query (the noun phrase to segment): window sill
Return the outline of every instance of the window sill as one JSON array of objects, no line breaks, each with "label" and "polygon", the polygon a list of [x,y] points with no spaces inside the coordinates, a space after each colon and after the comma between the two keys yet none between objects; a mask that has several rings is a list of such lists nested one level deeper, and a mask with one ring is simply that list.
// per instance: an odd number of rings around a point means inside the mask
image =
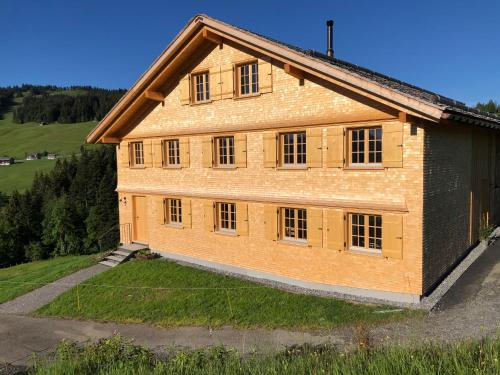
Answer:
[{"label": "window sill", "polygon": [[262,95],[259,91],[258,93],[254,93],[245,95],[235,95],[234,98],[235,100],[246,99],[258,97]]},{"label": "window sill", "polygon": [[227,166],[213,166],[212,168],[216,170],[235,170],[238,168],[234,165],[229,165]]},{"label": "window sill", "polygon": [[214,233],[220,235],[228,236],[233,237],[237,237],[237,234],[235,230],[234,231],[216,230],[215,229]]},{"label": "window sill", "polygon": [[308,165],[300,166],[291,166],[281,165],[276,167],[276,170],[306,170],[310,169],[306,166]]},{"label": "window sill", "polygon": [[307,241],[294,240],[290,239],[280,239],[279,238],[278,243],[289,245],[294,245],[298,246],[307,247],[308,245]]},{"label": "window sill", "polygon": [[180,222],[179,224],[175,223],[167,223],[163,225],[165,226],[165,227],[177,229],[183,229],[183,226]]},{"label": "window sill", "polygon": [[361,255],[365,255],[378,257],[382,257],[382,251],[380,250],[373,250],[362,248],[361,248],[352,247],[347,250],[349,253]]},{"label": "window sill", "polygon": [[357,166],[355,165],[351,165],[344,167],[344,170],[385,170],[385,169],[381,164],[377,164],[372,166],[370,165],[361,165]]},{"label": "window sill", "polygon": [[144,165],[139,165],[137,166],[131,166],[128,168],[133,169],[144,169],[147,167]]},{"label": "window sill", "polygon": [[164,166],[161,168],[166,169],[181,169],[183,168],[179,165],[166,165],[168,166]]},{"label": "window sill", "polygon": [[194,102],[190,102],[191,107],[192,106],[195,106],[209,104],[213,102],[213,99],[209,99],[209,100]]}]

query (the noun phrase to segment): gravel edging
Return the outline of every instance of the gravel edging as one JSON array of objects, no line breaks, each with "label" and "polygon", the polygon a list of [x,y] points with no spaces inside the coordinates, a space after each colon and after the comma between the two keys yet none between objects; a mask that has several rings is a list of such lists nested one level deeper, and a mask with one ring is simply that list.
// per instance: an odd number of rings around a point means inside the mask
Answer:
[{"label": "gravel edging", "polygon": [[432,293],[422,299],[419,305],[426,310],[433,310],[444,295],[445,295],[456,282],[467,270],[486,250],[491,244],[495,242],[498,237],[500,237],[500,227],[497,227],[486,240],[481,241],[476,247],[469,252],[469,253],[438,286],[434,289]]}]

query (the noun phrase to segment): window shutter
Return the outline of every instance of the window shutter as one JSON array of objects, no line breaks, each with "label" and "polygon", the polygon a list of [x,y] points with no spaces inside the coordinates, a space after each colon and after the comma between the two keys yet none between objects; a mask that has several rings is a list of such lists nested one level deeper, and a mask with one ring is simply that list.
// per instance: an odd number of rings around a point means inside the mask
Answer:
[{"label": "window shutter", "polygon": [[238,235],[241,236],[247,236],[249,232],[248,227],[249,223],[248,222],[248,207],[247,203],[236,203],[236,230]]},{"label": "window shutter", "polygon": [[121,142],[119,147],[120,147],[119,153],[116,154],[119,155],[119,166],[122,168],[128,168],[130,165],[130,157],[129,142],[125,141]]},{"label": "window shutter", "polygon": [[181,167],[184,168],[189,168],[190,164],[190,154],[189,139],[188,137],[184,137],[179,139],[180,155],[180,159]]},{"label": "window shutter", "polygon": [[340,251],[345,250],[346,241],[345,236],[346,228],[345,215],[343,211],[344,210],[330,209],[327,212],[328,231],[327,232],[328,248],[334,250]]},{"label": "window shutter", "polygon": [[152,141],[153,153],[153,167],[157,167],[161,168],[163,165],[163,152],[162,141],[158,139],[156,139]]},{"label": "window shutter", "polygon": [[271,62],[264,61],[259,59],[258,64],[259,93],[268,93],[272,92],[272,66]]},{"label": "window shutter", "polygon": [[306,134],[306,158],[307,166],[313,168],[322,168],[322,129],[307,129]]},{"label": "window shutter", "polygon": [[187,74],[180,80],[179,85],[180,95],[180,99],[181,105],[186,105],[190,103],[190,78],[189,74]]},{"label": "window shutter", "polygon": [[210,136],[205,136],[207,137],[203,137],[202,144],[202,163],[203,167],[211,168],[213,165],[213,138]]},{"label": "window shutter", "polygon": [[402,242],[403,230],[403,220],[402,215],[396,214],[384,214],[382,218],[382,255],[385,257],[397,259],[403,259],[403,246]]},{"label": "window shutter", "polygon": [[344,127],[333,127],[327,129],[327,167],[340,167],[340,168],[344,166],[344,147],[345,143],[344,138]]},{"label": "window shutter", "polygon": [[145,167],[153,167],[153,154],[152,141],[150,140],[144,140],[143,142],[144,162]]},{"label": "window shutter", "polygon": [[192,221],[191,204],[191,200],[187,199],[181,199],[181,208],[182,222],[183,228],[191,228],[192,226]]},{"label": "window shutter", "polygon": [[217,67],[213,67],[209,69],[209,90],[210,100],[214,101],[216,100],[220,100],[221,98],[221,75],[220,68],[219,66]]},{"label": "window shutter", "polygon": [[221,99],[233,98],[234,94],[234,77],[233,73],[234,69],[232,64],[222,65],[220,72]]},{"label": "window shutter", "polygon": [[166,209],[165,208],[166,202],[164,198],[159,196],[155,196],[154,199],[156,208],[157,218],[157,222],[161,225],[165,224],[165,213]]},{"label": "window shutter", "polygon": [[277,132],[263,132],[263,149],[264,167],[271,168],[276,167],[277,161]]},{"label": "window shutter", "polygon": [[247,166],[247,138],[246,134],[237,134],[234,136],[235,146],[235,163],[236,167],[241,168],[243,168]]},{"label": "window shutter", "polygon": [[308,245],[312,247],[322,247],[323,243],[323,210],[314,208],[312,209],[307,209],[307,237]]},{"label": "window shutter", "polygon": [[264,214],[265,234],[265,238],[269,240],[277,241],[278,237],[278,210],[279,210],[278,206],[272,205],[266,205],[264,209],[265,210]]},{"label": "window shutter", "polygon": [[206,201],[204,204],[204,227],[206,231],[208,231],[213,232],[215,228],[214,227],[214,203],[211,201]]},{"label": "window shutter", "polygon": [[383,167],[399,167],[399,168],[403,166],[403,124],[398,122],[396,123],[388,123],[383,125],[382,132],[382,161]]}]

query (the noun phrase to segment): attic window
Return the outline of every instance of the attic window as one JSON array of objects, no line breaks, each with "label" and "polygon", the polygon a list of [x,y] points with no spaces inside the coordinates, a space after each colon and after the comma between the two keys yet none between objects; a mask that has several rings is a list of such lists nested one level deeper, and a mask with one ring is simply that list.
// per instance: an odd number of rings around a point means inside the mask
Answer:
[{"label": "attic window", "polygon": [[193,75],[194,93],[195,93],[194,97],[196,103],[205,102],[210,99],[209,80],[209,76],[208,72],[204,72]]},{"label": "attic window", "polygon": [[258,67],[258,62],[254,62],[238,66],[239,95],[244,96],[251,95],[259,93]]}]

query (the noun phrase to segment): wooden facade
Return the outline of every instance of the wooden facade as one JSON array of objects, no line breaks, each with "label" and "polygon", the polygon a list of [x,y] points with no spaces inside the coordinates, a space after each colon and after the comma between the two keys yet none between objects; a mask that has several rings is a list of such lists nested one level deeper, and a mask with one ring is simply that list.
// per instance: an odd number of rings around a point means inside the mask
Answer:
[{"label": "wooden facade", "polygon": [[[197,16],[89,136],[87,142],[117,143],[120,223],[132,241],[147,243],[152,250],[171,257],[251,275],[321,289],[408,302],[417,302],[479,238],[480,225],[496,223],[500,215],[498,206],[500,138],[495,130],[440,119],[444,110],[334,68],[330,71],[319,62],[251,34],[204,16]],[[434,199],[446,193],[455,202]],[[444,221],[438,234],[437,218]],[[454,235],[458,228],[464,235]]]}]

